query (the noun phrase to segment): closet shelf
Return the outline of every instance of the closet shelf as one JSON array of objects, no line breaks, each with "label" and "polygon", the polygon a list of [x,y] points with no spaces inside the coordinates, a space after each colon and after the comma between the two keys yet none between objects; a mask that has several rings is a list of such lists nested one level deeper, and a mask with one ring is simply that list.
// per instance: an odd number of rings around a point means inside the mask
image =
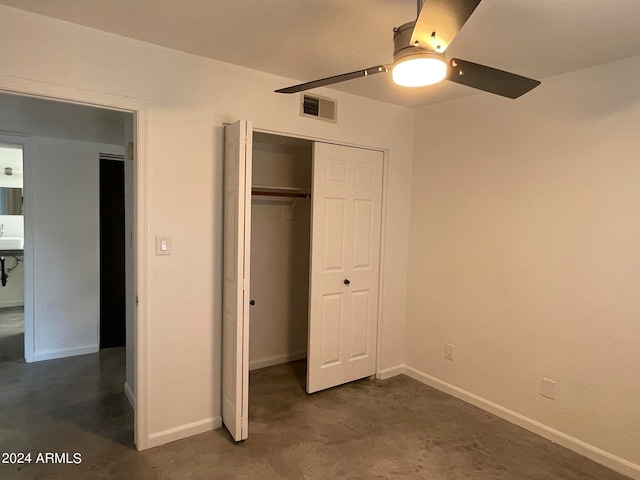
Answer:
[{"label": "closet shelf", "polygon": [[265,196],[276,196],[298,198],[310,198],[311,194],[310,189],[305,189],[290,187],[261,186],[260,186],[252,186],[252,195]]}]

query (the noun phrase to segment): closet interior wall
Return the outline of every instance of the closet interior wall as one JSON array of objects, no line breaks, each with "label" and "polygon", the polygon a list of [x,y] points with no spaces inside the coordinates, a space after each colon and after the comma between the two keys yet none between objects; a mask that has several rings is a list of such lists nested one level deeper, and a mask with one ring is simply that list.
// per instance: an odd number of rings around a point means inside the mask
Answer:
[{"label": "closet interior wall", "polygon": [[[255,304],[250,307],[250,336],[249,357],[251,370],[296,360],[306,358],[308,331],[310,226],[311,201],[310,197],[268,196],[252,195],[251,240],[251,270],[250,295]],[[277,187],[301,189],[310,193],[312,176],[312,141],[254,132],[253,143],[252,183],[254,190],[260,187]]]}]

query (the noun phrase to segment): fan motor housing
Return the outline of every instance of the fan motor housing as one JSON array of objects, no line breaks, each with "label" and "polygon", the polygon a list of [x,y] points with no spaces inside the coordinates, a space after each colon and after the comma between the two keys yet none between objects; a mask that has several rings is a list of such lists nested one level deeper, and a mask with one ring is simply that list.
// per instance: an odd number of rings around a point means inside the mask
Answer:
[{"label": "fan motor housing", "polygon": [[412,21],[404,24],[399,27],[394,28],[394,57],[393,55],[394,64],[400,60],[408,56],[417,56],[415,55],[435,57],[444,60],[444,54],[425,48],[411,44],[411,38],[416,22]]}]

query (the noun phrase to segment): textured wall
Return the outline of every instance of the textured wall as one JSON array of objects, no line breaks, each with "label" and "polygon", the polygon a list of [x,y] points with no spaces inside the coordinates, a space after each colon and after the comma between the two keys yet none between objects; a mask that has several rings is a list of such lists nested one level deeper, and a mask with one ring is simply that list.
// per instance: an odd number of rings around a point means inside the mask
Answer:
[{"label": "textured wall", "polygon": [[[640,215],[640,172],[639,153],[640,95],[635,83],[640,71],[640,56],[630,59],[544,80],[542,86],[515,102],[485,94],[424,108],[417,113],[411,206],[410,260],[406,363],[421,372],[487,400],[625,460],[640,465],[640,298]],[[554,401],[540,395],[542,377],[557,381]],[[444,343],[456,345],[454,362],[444,359]]]}]

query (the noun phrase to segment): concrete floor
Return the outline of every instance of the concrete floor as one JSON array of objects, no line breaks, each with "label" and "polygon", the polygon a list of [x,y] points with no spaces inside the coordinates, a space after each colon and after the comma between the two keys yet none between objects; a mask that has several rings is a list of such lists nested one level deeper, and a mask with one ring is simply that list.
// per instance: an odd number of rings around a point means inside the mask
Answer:
[{"label": "concrete floor", "polygon": [[223,428],[143,452],[137,452],[133,446],[133,414],[122,389],[124,378],[124,348],[104,350],[97,354],[29,364],[18,358],[0,362],[0,452],[31,452],[34,459],[38,453],[80,453],[83,461],[78,465],[38,464],[12,465],[0,464],[0,479],[296,479],[385,479],[474,480],[503,479],[624,480],[623,476],[498,418],[404,376],[382,381],[363,380],[309,396],[304,393],[305,362],[295,362],[252,372],[250,387],[250,435],[247,441],[235,445]]},{"label": "concrete floor", "polygon": [[9,307],[7,308],[0,308],[0,364],[10,361],[24,358],[24,307]]}]

